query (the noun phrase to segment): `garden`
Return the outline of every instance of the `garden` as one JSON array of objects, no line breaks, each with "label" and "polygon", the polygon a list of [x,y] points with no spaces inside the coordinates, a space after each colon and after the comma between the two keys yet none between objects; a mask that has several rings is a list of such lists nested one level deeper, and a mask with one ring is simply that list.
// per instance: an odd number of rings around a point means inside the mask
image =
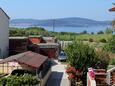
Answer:
[{"label": "garden", "polygon": [[109,42],[102,47],[97,49],[94,47],[89,45],[91,44],[87,43],[83,43],[82,41],[78,41],[68,45],[68,46],[65,50],[68,57],[67,60],[68,64],[66,69],[67,75],[68,73],[68,78],[71,82],[71,86],[86,86],[86,80],[88,79],[86,79],[88,68],[93,67],[91,68],[98,69],[103,69],[107,71],[109,65],[113,65],[114,68],[115,64],[115,60],[114,56],[110,56],[110,53],[113,53],[114,55],[115,48],[114,50],[115,46],[114,48],[115,43],[113,42],[115,42],[115,38],[114,38],[115,36],[112,36],[110,40],[109,38]]}]

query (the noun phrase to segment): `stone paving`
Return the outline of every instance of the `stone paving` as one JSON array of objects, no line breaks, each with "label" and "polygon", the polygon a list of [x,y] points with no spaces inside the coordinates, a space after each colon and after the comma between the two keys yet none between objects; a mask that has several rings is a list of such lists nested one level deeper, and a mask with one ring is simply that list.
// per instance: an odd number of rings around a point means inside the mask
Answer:
[{"label": "stone paving", "polygon": [[47,82],[46,86],[69,86],[69,81],[67,77],[67,75],[65,71],[66,65],[64,64],[62,64],[56,60],[54,60],[54,65],[52,67],[52,72]]}]

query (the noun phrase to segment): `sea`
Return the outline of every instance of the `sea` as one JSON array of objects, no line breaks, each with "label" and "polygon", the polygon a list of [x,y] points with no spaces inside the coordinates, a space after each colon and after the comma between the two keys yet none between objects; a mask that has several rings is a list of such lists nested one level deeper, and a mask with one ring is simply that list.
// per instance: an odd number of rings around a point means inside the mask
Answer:
[{"label": "sea", "polygon": [[[54,32],[74,32],[74,33],[80,33],[84,31],[87,31],[87,33],[92,33],[93,32],[93,33],[96,33],[100,31],[105,31],[107,28],[110,28],[111,26],[90,26],[90,27],[50,27],[50,26],[36,26],[36,27],[42,27],[45,28],[46,30],[48,30],[48,31],[54,31]],[[32,26],[11,26],[11,27],[17,27],[17,28],[27,28],[27,27],[32,27]],[[34,27],[34,26],[33,26]]]},{"label": "sea", "polygon": [[62,32],[71,32],[80,33],[84,31],[87,31],[87,33],[93,33],[91,32],[96,33],[100,31],[104,31],[111,26],[102,26],[88,27],[56,27],[52,28],[54,27],[50,27],[40,26],[43,27],[47,30],[49,31]]}]

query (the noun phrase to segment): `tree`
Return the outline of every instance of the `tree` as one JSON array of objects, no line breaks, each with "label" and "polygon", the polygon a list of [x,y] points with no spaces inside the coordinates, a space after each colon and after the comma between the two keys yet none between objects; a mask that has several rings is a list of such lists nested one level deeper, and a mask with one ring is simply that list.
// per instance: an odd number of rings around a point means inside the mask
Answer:
[{"label": "tree", "polygon": [[96,33],[98,34],[104,34],[104,32],[103,31],[99,31],[99,32]]},{"label": "tree", "polygon": [[92,35],[94,35],[94,32],[91,32]]},{"label": "tree", "polygon": [[114,31],[115,29],[115,20],[112,21],[112,27]]},{"label": "tree", "polygon": [[[98,52],[95,50],[96,49],[92,47],[87,44],[85,44],[81,42],[75,42],[71,44],[65,49],[65,50],[67,54],[68,58],[67,59],[68,63],[72,66],[76,68],[74,69],[79,69],[83,72],[85,73],[87,71],[88,67],[101,68],[107,69],[106,68],[107,66],[109,61],[107,60],[109,60],[109,56],[108,53],[103,51],[103,50]],[[100,63],[101,60],[101,63],[105,65],[106,66],[99,66],[95,64]],[[103,63],[104,62],[106,63]]]},{"label": "tree", "polygon": [[112,38],[109,39],[108,42],[104,47],[105,50],[110,52],[115,53],[115,35],[113,35]]},{"label": "tree", "polygon": [[105,33],[106,34],[112,34],[113,32],[114,31],[110,28],[106,28]]},{"label": "tree", "polygon": [[85,29],[84,31],[79,34],[87,34],[87,31]]}]

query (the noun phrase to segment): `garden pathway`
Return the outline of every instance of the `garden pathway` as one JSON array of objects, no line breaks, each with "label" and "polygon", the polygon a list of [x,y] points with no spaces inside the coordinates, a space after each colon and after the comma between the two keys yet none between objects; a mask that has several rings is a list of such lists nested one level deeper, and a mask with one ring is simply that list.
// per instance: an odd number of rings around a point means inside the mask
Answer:
[{"label": "garden pathway", "polygon": [[67,77],[68,77],[65,71],[66,65],[64,64],[62,64],[56,60],[55,59],[53,63],[54,65],[52,67],[52,71],[51,75],[48,80],[46,84],[46,86],[69,86],[69,81]]}]

